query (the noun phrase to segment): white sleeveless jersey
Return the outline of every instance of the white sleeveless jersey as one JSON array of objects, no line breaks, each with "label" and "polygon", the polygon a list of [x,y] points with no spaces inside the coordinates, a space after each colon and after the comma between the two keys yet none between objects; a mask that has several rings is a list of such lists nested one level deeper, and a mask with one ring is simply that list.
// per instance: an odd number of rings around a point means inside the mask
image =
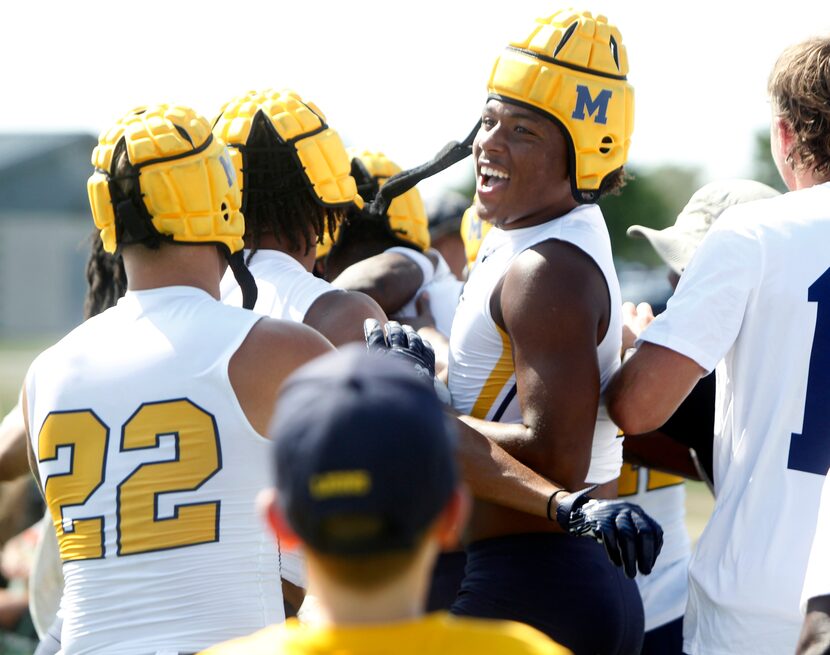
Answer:
[{"label": "white sleeveless jersey", "polygon": [[638,575],[635,579],[638,585],[644,605],[646,631],[652,630],[683,616],[686,607],[688,568],[690,553],[690,541],[685,521],[686,491],[683,478],[624,462],[619,479],[619,499],[639,505],[663,528],[664,542],[661,552],[650,575]]},{"label": "white sleeveless jersey", "polygon": [[402,247],[393,247],[384,251],[397,253],[409,258],[421,267],[424,277],[423,283],[409,302],[396,314],[396,318],[404,319],[417,314],[416,302],[422,293],[428,292],[429,298],[430,310],[435,321],[435,328],[449,338],[453,318],[460,296],[463,283],[454,276],[442,255],[436,250],[430,249],[429,253],[437,259],[437,264],[434,264],[431,258],[410,248]]},{"label": "white sleeveless jersey", "polygon": [[[600,209],[594,205],[583,205],[563,216],[537,226],[512,230],[490,229],[482,244],[476,262],[464,287],[452,326],[449,355],[449,388],[455,408],[465,414],[490,421],[517,423],[522,421],[516,390],[516,380],[509,337],[496,324],[490,315],[490,299],[492,291],[517,256],[538,243],[553,239],[572,243],[594,260],[603,273],[609,292],[611,313],[607,332],[597,350],[602,390],[620,364],[621,328],[621,296],[612,258],[609,236]],[[600,403],[593,442],[591,462],[586,482],[602,484],[618,477],[622,461],[622,440],[617,437],[617,428],[607,416],[604,403]]]},{"label": "white sleeveless jersey", "polygon": [[671,349],[694,360],[707,370],[717,367],[714,461],[716,500],[713,514],[697,545],[690,564],[689,601],[684,626],[684,651],[692,655],[762,655],[794,652],[802,620],[799,602],[817,514],[821,489],[830,461],[830,285],[830,183],[727,209],[702,242],[665,311],[643,332],[642,339]]},{"label": "white sleeveless jersey", "polygon": [[169,287],[128,293],[113,308],[84,323],[33,362],[26,383],[32,445],[58,537],[64,573],[62,651],[64,655],[98,654],[145,655],[163,651],[197,652],[216,642],[246,634],[283,618],[276,546],[263,528],[255,507],[255,495],[271,484],[269,443],[250,426],[228,378],[228,362],[259,317],[252,313],[223,305],[194,287]]},{"label": "white sleeveless jersey", "polygon": [[[331,284],[307,271],[298,261],[289,255],[277,250],[263,249],[255,252],[248,267],[257,284],[258,296],[253,311],[269,317],[302,323],[309,308],[322,295],[336,290]],[[220,289],[222,302],[237,307],[242,307],[242,292],[229,267],[222,279]],[[249,251],[245,250],[244,255],[247,261]]]}]

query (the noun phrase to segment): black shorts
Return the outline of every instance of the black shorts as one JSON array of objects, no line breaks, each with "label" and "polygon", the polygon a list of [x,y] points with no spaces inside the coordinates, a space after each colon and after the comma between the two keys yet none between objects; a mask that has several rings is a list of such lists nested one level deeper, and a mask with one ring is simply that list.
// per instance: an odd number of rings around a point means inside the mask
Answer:
[{"label": "black shorts", "polygon": [[474,617],[515,620],[533,626],[578,655],[638,655],[643,641],[644,619],[642,603],[636,583],[626,578],[622,570],[610,563],[603,547],[592,540],[560,534],[536,533],[506,536],[474,542],[468,546],[466,571],[459,595],[451,610],[453,614]]},{"label": "black shorts", "polygon": [[466,564],[466,555],[464,551],[452,551],[439,554],[434,567],[431,579],[426,608],[427,612],[448,611],[456,599],[464,576]]}]

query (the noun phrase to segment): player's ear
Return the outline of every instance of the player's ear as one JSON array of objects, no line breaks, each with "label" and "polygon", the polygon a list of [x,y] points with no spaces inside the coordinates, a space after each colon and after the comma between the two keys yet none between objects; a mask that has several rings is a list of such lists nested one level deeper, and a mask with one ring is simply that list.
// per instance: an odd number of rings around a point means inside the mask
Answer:
[{"label": "player's ear", "polygon": [[440,546],[445,549],[449,549],[459,547],[460,539],[467,522],[471,505],[469,491],[463,486],[459,486],[453,493],[445,508],[440,514],[436,523],[436,537]]},{"label": "player's ear", "polygon": [[259,511],[270,530],[278,538],[281,550],[294,550],[299,547],[301,543],[299,538],[290,526],[277,502],[277,491],[273,488],[269,488],[261,491],[258,495],[257,500],[257,504]]}]

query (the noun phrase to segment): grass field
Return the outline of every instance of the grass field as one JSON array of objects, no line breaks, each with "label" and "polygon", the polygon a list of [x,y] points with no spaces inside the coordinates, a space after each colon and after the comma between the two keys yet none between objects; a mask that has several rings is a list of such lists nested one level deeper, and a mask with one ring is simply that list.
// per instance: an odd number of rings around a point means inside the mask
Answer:
[{"label": "grass field", "polygon": [[[1,417],[15,405],[23,377],[30,363],[40,351],[56,340],[55,339],[28,339],[0,341],[0,405]],[[687,524],[692,541],[697,540],[712,510],[713,502],[711,494],[703,483],[687,482]]]}]

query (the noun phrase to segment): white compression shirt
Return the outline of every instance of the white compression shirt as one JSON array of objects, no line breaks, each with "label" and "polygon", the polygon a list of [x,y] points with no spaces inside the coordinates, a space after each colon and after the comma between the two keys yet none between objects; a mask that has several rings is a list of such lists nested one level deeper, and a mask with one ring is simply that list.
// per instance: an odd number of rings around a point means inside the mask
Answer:
[{"label": "white compression shirt", "polygon": [[[620,365],[621,329],[621,303],[619,285],[613,263],[608,233],[600,209],[594,205],[583,205],[563,216],[536,226],[512,230],[491,229],[485,238],[462,294],[452,325],[449,356],[449,387],[454,407],[462,413],[490,421],[517,423],[523,421],[517,394],[510,339],[496,324],[490,314],[490,298],[493,290],[506,273],[511,263],[524,251],[543,241],[553,239],[572,243],[595,261],[605,278],[610,298],[610,319],[606,334],[596,349],[602,390]],[[617,437],[618,430],[608,417],[604,403],[600,403],[593,440],[591,461],[586,482],[601,484],[618,478],[622,463],[622,440]]]},{"label": "white compression shirt", "polygon": [[217,642],[249,633],[283,618],[276,545],[262,527],[255,504],[256,493],[271,484],[270,443],[254,431],[243,412],[227,375],[230,359],[260,316],[221,304],[204,291],[191,287],[172,287],[127,293],[114,307],[82,324],[34,361],[25,380],[33,449],[58,539],[64,575],[62,655],[144,655],[158,651],[197,652]]}]

